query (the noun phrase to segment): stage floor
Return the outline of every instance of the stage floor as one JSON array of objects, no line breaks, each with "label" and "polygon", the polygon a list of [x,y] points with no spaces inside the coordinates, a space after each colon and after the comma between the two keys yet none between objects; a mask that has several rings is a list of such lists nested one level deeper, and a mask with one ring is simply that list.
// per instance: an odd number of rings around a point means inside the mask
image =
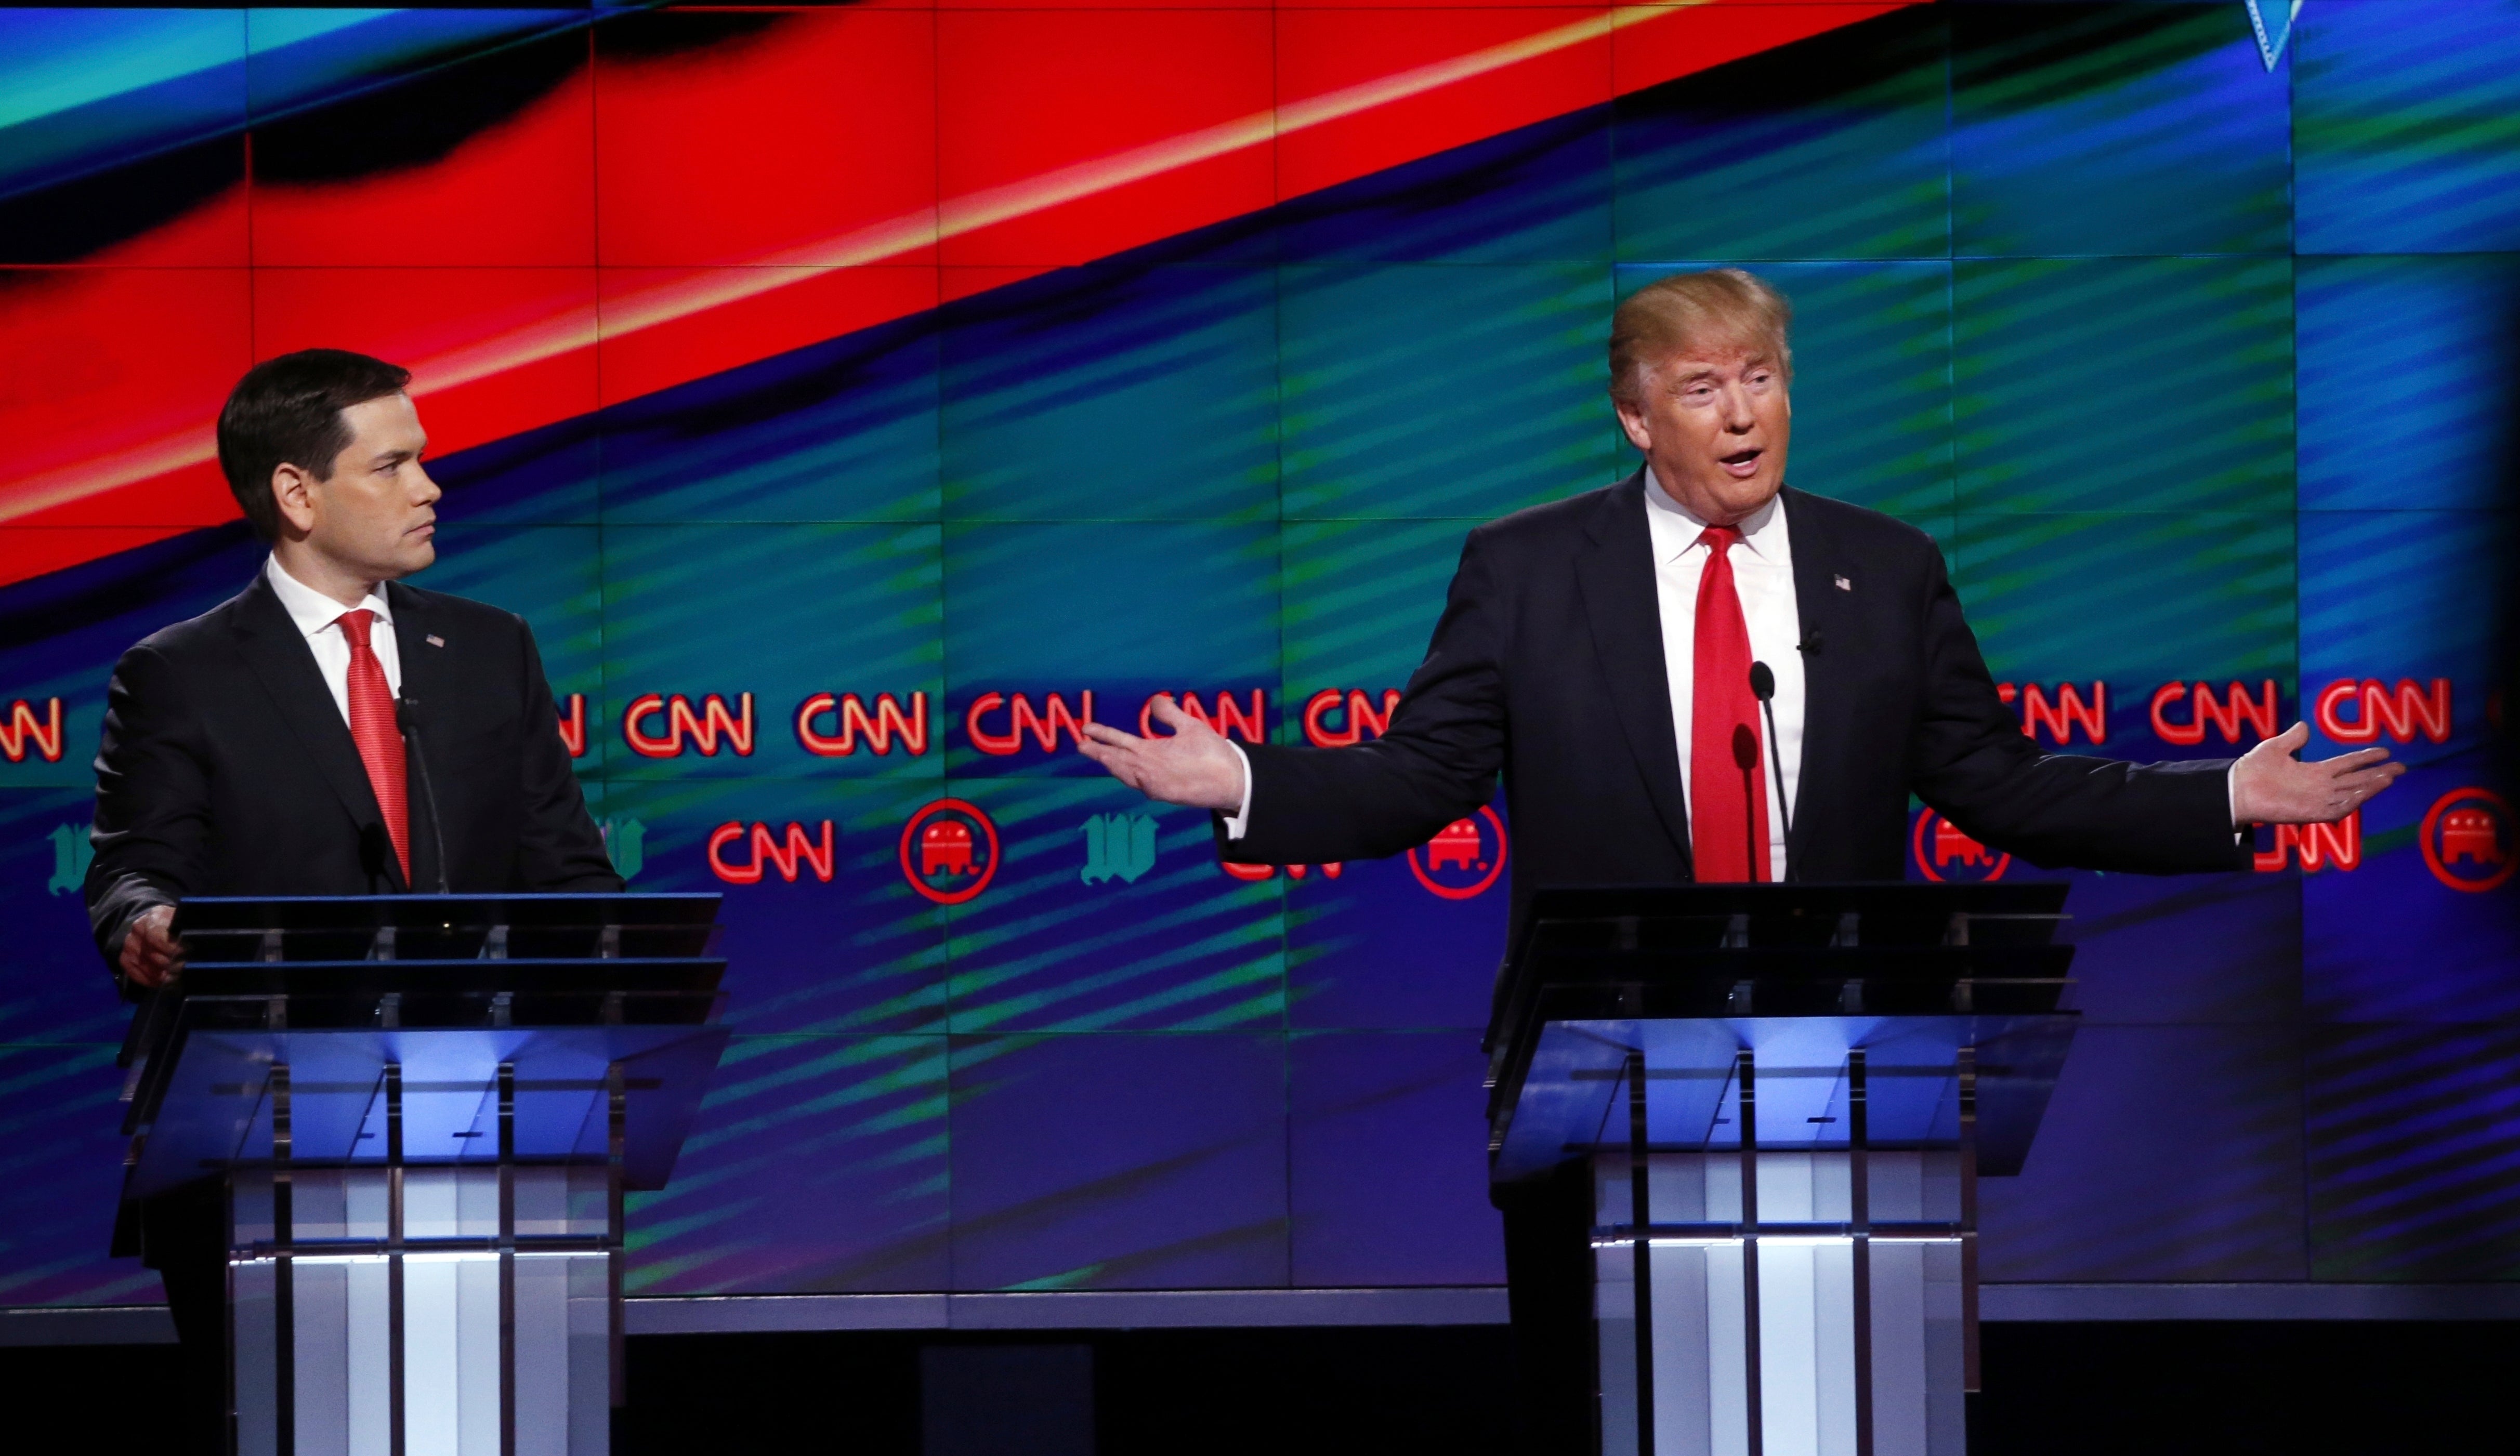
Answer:
[{"label": "stage floor", "polygon": [[[1088,1370],[1095,1456],[1503,1456],[1513,1451],[1510,1339],[1504,1327],[1466,1327],[1044,1332],[1019,1338],[903,1332],[651,1336],[629,1342],[632,1404],[616,1428],[620,1456],[967,1456],[972,1422],[949,1449],[922,1434],[922,1370],[979,1368],[938,1353],[1025,1347],[1049,1359],[1015,1362],[1032,1370]],[[1984,1336],[1986,1392],[1971,1401],[1972,1456],[2228,1456],[2233,1452],[2379,1453],[2478,1448],[2476,1432],[2508,1428],[2508,1373],[2520,1363],[2520,1322],[2235,1322],[1990,1323]],[[169,1346],[0,1347],[0,1406],[13,1449],[33,1431],[71,1432],[83,1456],[176,1456],[163,1400],[132,1400],[133,1391],[171,1390],[175,1352]],[[1051,1456],[1076,1428],[1063,1416],[1025,1456]]]}]

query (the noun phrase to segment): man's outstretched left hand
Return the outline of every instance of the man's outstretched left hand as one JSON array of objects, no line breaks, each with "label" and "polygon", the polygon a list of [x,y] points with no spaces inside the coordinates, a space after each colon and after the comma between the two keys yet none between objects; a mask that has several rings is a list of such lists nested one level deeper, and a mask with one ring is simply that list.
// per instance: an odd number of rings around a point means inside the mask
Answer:
[{"label": "man's outstretched left hand", "polygon": [[2405,765],[2388,761],[2388,749],[2374,746],[2322,761],[2307,762],[2293,757],[2308,741],[2307,724],[2297,723],[2283,733],[2261,742],[2238,761],[2231,777],[2235,828],[2260,823],[2325,823],[2344,819],[2403,773]]}]

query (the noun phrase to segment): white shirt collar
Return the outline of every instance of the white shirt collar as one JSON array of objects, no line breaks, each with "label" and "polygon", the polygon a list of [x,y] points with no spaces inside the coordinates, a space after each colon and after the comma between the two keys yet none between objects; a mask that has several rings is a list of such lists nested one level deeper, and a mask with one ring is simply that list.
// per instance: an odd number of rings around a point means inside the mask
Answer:
[{"label": "white shirt collar", "polygon": [[[297,581],[278,561],[276,554],[267,557],[265,575],[284,608],[303,636],[311,638],[331,627],[348,610],[334,599]],[[356,608],[374,611],[378,620],[390,624],[392,617],[381,586],[367,595]]]},{"label": "white shirt collar", "polygon": [[[1649,464],[1643,467],[1648,517],[1657,541],[1657,559],[1667,562],[1695,548],[1707,522],[1678,503],[1664,490]],[[1780,493],[1739,523],[1744,545],[1764,563],[1783,566],[1791,561]]]}]

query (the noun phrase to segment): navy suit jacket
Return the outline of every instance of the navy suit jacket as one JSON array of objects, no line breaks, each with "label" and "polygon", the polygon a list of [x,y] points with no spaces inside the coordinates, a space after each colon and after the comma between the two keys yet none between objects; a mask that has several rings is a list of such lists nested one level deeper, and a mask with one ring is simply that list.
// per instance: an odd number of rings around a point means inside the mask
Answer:
[{"label": "navy suit jacket", "polygon": [[402,675],[442,821],[432,834],[418,765],[408,768],[410,883],[388,846],[380,810],[352,737],[305,640],[259,570],[246,591],[205,614],[156,633],[122,654],[108,690],[86,898],[99,949],[113,966],[130,920],[151,907],[195,896],[382,895],[437,885],[437,844],[442,834],[447,885],[456,893],[621,890],[557,730],[555,705],[528,626],[518,616],[487,605],[396,583],[387,586]]},{"label": "navy suit jacket", "polygon": [[[1249,863],[1314,863],[1396,855],[1489,802],[1502,772],[1510,819],[1512,924],[1517,935],[1534,892],[1543,887],[1671,884],[1693,879],[1642,471],[1616,485],[1512,514],[1470,532],[1428,651],[1380,739],[1333,750],[1266,745],[1246,748],[1252,776],[1249,823],[1241,840],[1217,839],[1225,859]],[[2040,865],[2166,873],[2245,868],[2248,853],[2230,820],[2224,760],[2144,765],[2040,751],[1999,696],[1932,538],[1868,508],[1784,490],[1805,665],[1804,734],[1787,861],[1796,882],[1896,881],[1904,877],[1911,793],[1973,837]]]}]

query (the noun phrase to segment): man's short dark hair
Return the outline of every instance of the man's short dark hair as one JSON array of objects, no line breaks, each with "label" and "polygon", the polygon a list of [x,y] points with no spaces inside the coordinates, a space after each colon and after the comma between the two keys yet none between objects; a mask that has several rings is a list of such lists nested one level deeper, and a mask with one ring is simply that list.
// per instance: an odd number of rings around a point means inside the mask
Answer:
[{"label": "man's short dark hair", "polygon": [[264,541],[277,540],[281,521],[271,482],[275,470],[284,463],[294,464],[320,479],[329,479],[335,460],[350,443],[351,431],[341,413],[350,407],[401,391],[410,379],[410,371],[372,357],[344,350],[317,348],[286,354],[253,366],[237,384],[219,415],[216,432],[218,456],[223,473],[249,522]]}]

